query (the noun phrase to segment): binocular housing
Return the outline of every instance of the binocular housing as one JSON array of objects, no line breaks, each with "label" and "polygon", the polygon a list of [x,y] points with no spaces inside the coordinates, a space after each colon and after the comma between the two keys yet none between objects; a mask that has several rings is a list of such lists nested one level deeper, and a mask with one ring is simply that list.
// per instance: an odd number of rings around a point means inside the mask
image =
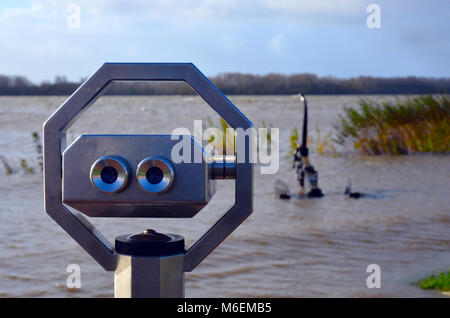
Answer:
[{"label": "binocular housing", "polygon": [[185,218],[192,217],[208,203],[215,191],[214,179],[235,178],[235,159],[227,157],[224,161],[216,160],[209,162],[203,148],[190,136],[178,136],[190,140],[190,162],[184,161],[177,163],[172,160],[172,150],[179,138],[172,139],[170,135],[81,135],[63,152],[62,197],[63,203],[91,217],[146,217]]}]

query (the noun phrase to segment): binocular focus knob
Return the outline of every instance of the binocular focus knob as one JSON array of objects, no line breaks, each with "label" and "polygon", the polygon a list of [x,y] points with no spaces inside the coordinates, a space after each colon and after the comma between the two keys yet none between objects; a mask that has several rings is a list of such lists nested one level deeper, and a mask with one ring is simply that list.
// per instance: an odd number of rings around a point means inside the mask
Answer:
[{"label": "binocular focus knob", "polygon": [[212,179],[236,179],[236,155],[225,155],[223,156],[217,156],[213,157],[211,165],[212,173]]}]

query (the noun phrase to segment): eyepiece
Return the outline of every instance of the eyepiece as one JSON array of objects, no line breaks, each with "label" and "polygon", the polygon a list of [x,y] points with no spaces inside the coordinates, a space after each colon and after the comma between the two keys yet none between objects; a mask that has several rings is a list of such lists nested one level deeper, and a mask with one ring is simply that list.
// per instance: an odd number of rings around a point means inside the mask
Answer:
[{"label": "eyepiece", "polygon": [[172,165],[170,161],[162,157],[153,156],[145,159],[138,164],[136,172],[136,178],[139,185],[142,190],[149,193],[155,194],[164,192],[168,190],[171,186],[173,182],[174,178],[174,170]]},{"label": "eyepiece", "polygon": [[146,180],[152,184],[156,184],[160,183],[163,179],[163,173],[161,169],[157,167],[152,167],[148,169],[146,173]]},{"label": "eyepiece", "polygon": [[101,172],[100,177],[103,182],[108,184],[112,184],[113,183],[117,180],[118,174],[117,170],[114,168],[109,166],[102,169]]},{"label": "eyepiece", "polygon": [[117,156],[106,156],[95,161],[91,168],[90,172],[90,176],[91,182],[96,189],[102,192],[107,193],[117,193],[121,191],[126,187],[128,179],[129,173],[129,169],[128,165],[125,160]]}]

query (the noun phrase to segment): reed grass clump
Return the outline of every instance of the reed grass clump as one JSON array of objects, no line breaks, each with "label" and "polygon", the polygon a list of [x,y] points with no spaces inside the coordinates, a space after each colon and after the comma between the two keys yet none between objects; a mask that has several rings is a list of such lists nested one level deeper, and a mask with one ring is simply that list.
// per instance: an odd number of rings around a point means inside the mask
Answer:
[{"label": "reed grass clump", "polygon": [[[215,135],[222,137],[215,140],[213,136],[207,141],[215,148],[216,154],[221,155],[226,154],[226,151],[236,152],[236,134],[231,126],[222,118],[219,119],[218,125],[214,123],[209,116],[207,120],[210,129],[215,129]],[[271,129],[275,128],[271,125],[273,124],[262,121],[261,128],[265,128],[266,131],[263,137],[267,142],[266,146],[271,147],[274,140],[272,140],[272,133]],[[228,128],[234,131],[227,132]],[[259,141],[257,145],[259,149]],[[205,127],[202,128],[205,129]]]},{"label": "reed grass clump", "polygon": [[[316,134],[315,138],[308,137],[307,141],[308,147],[320,155],[323,155],[337,157],[338,155],[336,148],[334,146],[334,142],[331,130],[327,135],[322,135],[320,128],[316,125]],[[300,145],[300,137],[298,129],[294,128],[291,132],[290,137],[290,150],[287,156],[293,156]]]},{"label": "reed grass clump", "polygon": [[41,172],[43,172],[43,159],[42,146],[40,141],[40,137],[38,133],[37,132],[33,132],[32,134],[33,140],[37,154],[37,161]]},{"label": "reed grass clump", "polygon": [[227,133],[227,129],[231,129],[232,127],[228,125],[228,123],[222,118],[219,119],[218,125],[214,124],[210,117],[208,117],[208,123],[211,129],[215,129],[215,135],[221,138],[215,139],[215,137],[211,137],[208,141],[215,149],[217,155],[222,155],[226,154],[227,150],[233,152],[236,148],[236,141],[235,134],[230,134],[230,132]]},{"label": "reed grass clump", "polygon": [[336,141],[342,144],[348,140],[352,141],[354,146],[364,154],[374,155],[385,154],[391,154],[395,155],[428,152],[439,152],[446,153],[450,151],[450,99],[448,94],[438,96],[424,96],[409,98],[393,103],[386,102],[382,103],[366,100],[359,100],[359,109],[345,108],[345,114],[340,116],[340,121],[335,127],[338,133]]},{"label": "reed grass clump", "polygon": [[26,174],[33,174],[35,172],[34,168],[27,163],[26,159],[21,159],[20,165],[23,170]]},{"label": "reed grass clump", "polygon": [[438,275],[436,276],[432,275],[429,277],[418,281],[417,284],[420,288],[425,289],[433,289],[443,291],[450,291],[450,271],[446,272],[442,272]]},{"label": "reed grass clump", "polygon": [[0,161],[2,164],[4,168],[5,172],[7,175],[11,175],[13,172],[13,170],[7,161],[3,156],[0,156]]}]

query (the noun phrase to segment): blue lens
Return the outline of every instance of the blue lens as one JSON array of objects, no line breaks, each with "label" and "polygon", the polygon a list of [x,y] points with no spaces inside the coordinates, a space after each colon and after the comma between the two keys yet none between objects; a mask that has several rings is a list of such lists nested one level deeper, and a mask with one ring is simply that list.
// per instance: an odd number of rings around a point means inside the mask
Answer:
[{"label": "blue lens", "polygon": [[118,174],[117,170],[115,168],[111,167],[106,167],[102,169],[101,174],[101,178],[103,182],[107,184],[111,184],[115,182],[117,180]]},{"label": "blue lens", "polygon": [[163,173],[161,169],[157,167],[152,167],[148,169],[146,173],[146,178],[149,183],[153,184],[157,184],[161,182],[163,178]]}]

